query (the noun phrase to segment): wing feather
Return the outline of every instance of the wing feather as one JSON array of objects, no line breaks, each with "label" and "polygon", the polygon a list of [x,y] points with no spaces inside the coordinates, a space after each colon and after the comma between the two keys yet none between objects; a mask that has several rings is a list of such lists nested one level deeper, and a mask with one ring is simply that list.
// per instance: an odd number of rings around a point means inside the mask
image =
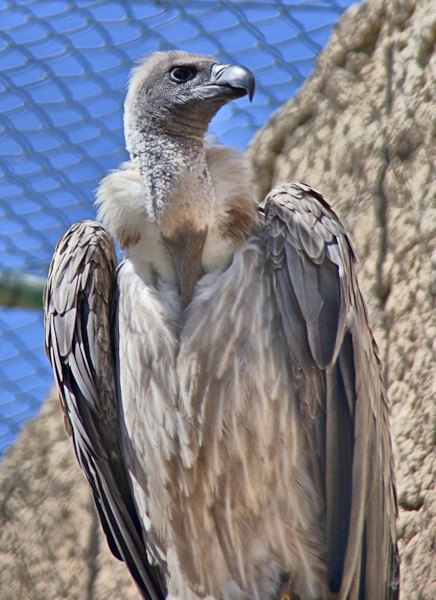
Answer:
[{"label": "wing feather", "polygon": [[315,481],[319,483],[325,500],[325,526],[327,541],[327,563],[330,589],[342,600],[398,599],[398,559],[395,536],[396,504],[391,443],[388,420],[388,405],[375,344],[369,327],[366,310],[356,279],[353,250],[339,219],[321,195],[304,184],[292,183],[277,187],[267,197],[264,211],[267,258],[271,270],[273,287],[287,342],[293,372],[299,373],[295,384],[303,412],[311,417],[304,420],[313,455]]},{"label": "wing feather", "polygon": [[113,314],[116,301],[116,256],[114,243],[103,227],[96,222],[86,221],[73,225],[57,244],[44,294],[45,318],[45,339],[47,354],[53,367],[67,428],[72,435],[77,458],[92,488],[95,502],[110,548],[116,557],[125,561],[144,598],[148,600],[164,600],[166,593],[161,572],[158,567],[148,564],[146,547],[130,489],[127,471],[123,463],[118,408],[117,384],[115,379]]}]

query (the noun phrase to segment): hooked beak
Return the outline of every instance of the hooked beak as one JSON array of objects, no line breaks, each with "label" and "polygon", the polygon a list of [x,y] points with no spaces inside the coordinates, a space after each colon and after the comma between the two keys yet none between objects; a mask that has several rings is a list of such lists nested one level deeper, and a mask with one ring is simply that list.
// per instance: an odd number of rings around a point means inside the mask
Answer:
[{"label": "hooked beak", "polygon": [[247,68],[237,65],[227,65],[213,64],[209,82],[201,88],[201,93],[204,98],[215,98],[228,101],[248,95],[250,101],[252,100],[255,90],[255,79],[253,73]]}]

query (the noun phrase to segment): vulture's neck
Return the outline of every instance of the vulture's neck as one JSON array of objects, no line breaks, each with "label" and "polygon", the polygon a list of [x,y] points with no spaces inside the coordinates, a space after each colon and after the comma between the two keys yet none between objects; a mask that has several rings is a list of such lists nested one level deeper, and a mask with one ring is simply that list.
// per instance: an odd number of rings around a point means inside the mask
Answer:
[{"label": "vulture's neck", "polygon": [[170,234],[175,220],[179,224],[186,220],[196,223],[203,219],[213,203],[213,186],[207,165],[205,148],[203,139],[181,137],[173,135],[166,135],[160,131],[151,130],[140,132],[131,152],[131,157],[143,180],[146,191],[147,210],[149,218],[159,224],[165,236]]},{"label": "vulture's neck", "polygon": [[201,256],[211,222],[215,197],[213,183],[207,166],[206,153],[203,140],[157,134],[152,131],[143,140],[143,150],[132,157],[143,179],[146,190],[146,196],[151,219],[158,225],[163,244],[171,256],[174,263],[180,290],[182,308],[186,307],[192,296],[195,283],[202,274]]},{"label": "vulture's neck", "polygon": [[241,157],[229,148],[215,146],[205,147],[202,139],[187,143],[186,139],[152,134],[130,137],[128,146],[132,161],[106,177],[100,185],[97,196],[98,216],[118,240],[137,272],[147,283],[152,283],[156,273],[165,281],[178,283],[182,307],[188,306],[196,281],[205,273],[222,270],[229,264],[236,249],[245,243],[257,221],[257,211],[249,175]]}]

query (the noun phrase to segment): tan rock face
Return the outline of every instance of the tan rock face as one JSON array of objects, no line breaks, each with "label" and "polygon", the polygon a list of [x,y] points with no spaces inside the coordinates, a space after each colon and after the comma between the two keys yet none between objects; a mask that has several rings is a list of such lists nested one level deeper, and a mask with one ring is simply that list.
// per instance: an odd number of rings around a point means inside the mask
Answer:
[{"label": "tan rock face", "polygon": [[[360,264],[360,278],[383,359],[392,407],[392,421],[400,508],[399,531],[402,562],[402,600],[436,599],[436,507],[434,446],[436,441],[435,391],[436,285],[436,14],[434,0],[375,0],[348,10],[327,50],[321,55],[315,73],[296,99],[282,108],[256,138],[248,154],[256,172],[262,196],[276,183],[297,178],[317,188],[336,209],[351,235]],[[8,456],[0,471],[0,600],[94,599],[139,598],[124,566],[111,556],[92,506],[91,495],[74,457],[71,442],[64,434],[62,416],[54,397],[49,399],[40,418],[30,424]]]},{"label": "tan rock face", "polygon": [[53,393],[47,401],[40,417],[28,426],[20,440],[7,456],[0,473],[0,600],[101,600],[138,599],[138,594],[123,564],[112,557],[99,524],[88,486],[75,459],[71,441],[66,435],[57,398]]}]

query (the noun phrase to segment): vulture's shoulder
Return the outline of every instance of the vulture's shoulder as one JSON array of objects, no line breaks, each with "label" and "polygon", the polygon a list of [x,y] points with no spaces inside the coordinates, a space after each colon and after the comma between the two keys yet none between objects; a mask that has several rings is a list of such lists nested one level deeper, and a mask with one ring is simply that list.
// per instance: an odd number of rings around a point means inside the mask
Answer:
[{"label": "vulture's shoulder", "polygon": [[328,367],[336,358],[356,284],[354,269],[355,257],[351,244],[342,224],[332,208],[320,193],[303,183],[292,182],[277,186],[267,196],[264,207],[260,209],[264,216],[264,225],[267,260],[272,271],[276,294],[284,317],[284,323],[289,329],[287,333],[288,343],[295,346],[295,335],[300,342],[297,359],[300,364],[315,366],[322,369]]}]

